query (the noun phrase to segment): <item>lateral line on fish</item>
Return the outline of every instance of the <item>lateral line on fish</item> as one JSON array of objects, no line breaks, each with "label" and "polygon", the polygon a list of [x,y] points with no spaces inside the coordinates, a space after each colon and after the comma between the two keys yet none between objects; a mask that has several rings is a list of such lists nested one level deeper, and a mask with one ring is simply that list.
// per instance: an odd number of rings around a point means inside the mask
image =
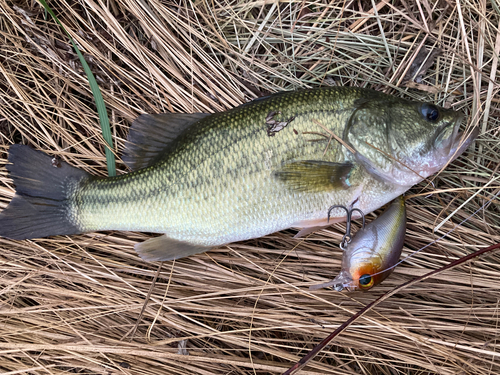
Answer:
[{"label": "lateral line on fish", "polygon": [[[374,276],[382,273],[392,269],[396,267],[403,262],[410,258],[444,238],[456,230],[456,229],[469,220],[488,205],[494,201],[500,194],[499,190],[495,195],[474,212],[459,223],[457,224],[450,230],[440,237],[434,240],[406,257],[398,262],[394,265],[374,274],[369,275]],[[500,176],[495,179],[496,181]]]},{"label": "lateral line on fish", "polygon": [[[257,129],[244,136],[237,138],[233,143],[221,148],[214,152],[208,155],[203,161],[206,161],[210,157],[214,156],[221,153],[225,150],[229,148],[234,144],[240,141],[253,135],[257,134],[263,130],[261,129]],[[350,151],[351,153],[355,154],[358,152],[344,142],[346,141],[343,140],[322,124],[316,119],[311,120],[323,129],[332,136],[328,138],[331,140],[331,137],[335,138],[335,139]],[[178,175],[177,177],[182,177],[187,175],[192,172],[188,171]],[[175,186],[180,183],[176,181],[171,183],[166,187]],[[152,192],[148,197],[153,194]],[[320,132],[316,134],[321,134]],[[329,142],[328,146],[331,143]],[[326,148],[325,151],[326,154]]]}]

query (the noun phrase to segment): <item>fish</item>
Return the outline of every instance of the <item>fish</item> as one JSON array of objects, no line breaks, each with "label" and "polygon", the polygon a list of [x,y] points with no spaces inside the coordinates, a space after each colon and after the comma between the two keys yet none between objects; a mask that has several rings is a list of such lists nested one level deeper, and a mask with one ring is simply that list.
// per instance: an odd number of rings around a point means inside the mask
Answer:
[{"label": "fish", "polygon": [[332,286],[337,292],[345,289],[349,291],[367,291],[379,284],[391,274],[400,258],[404,243],[406,228],[406,208],[404,196],[400,196],[391,202],[388,208],[377,218],[359,230],[345,247],[342,258],[341,271],[332,281],[309,287],[313,290]]},{"label": "fish", "polygon": [[465,137],[459,130],[464,117],[460,112],[442,108],[431,103],[412,101],[368,89],[349,87],[324,87],[278,93],[249,102],[224,112],[183,114],[143,114],[132,123],[122,159],[132,171],[115,177],[104,178],[93,176],[62,161],[53,164],[53,157],[24,145],[10,145],[7,169],[17,190],[13,199],[0,214],[0,236],[16,240],[111,230],[151,232],[163,234],[133,246],[140,257],[147,261],[172,260],[199,253],[230,243],[259,237],[290,228],[308,229],[326,226],[347,219],[343,209],[327,210],[333,205],[353,206],[367,214],[389,202],[440,169],[466,149],[478,133]]}]

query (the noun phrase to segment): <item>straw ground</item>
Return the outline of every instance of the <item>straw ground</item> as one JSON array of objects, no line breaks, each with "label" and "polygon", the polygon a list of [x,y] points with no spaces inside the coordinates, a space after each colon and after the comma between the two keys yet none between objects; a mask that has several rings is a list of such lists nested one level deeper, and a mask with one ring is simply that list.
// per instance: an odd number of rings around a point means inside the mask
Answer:
[{"label": "straw ground", "polygon": [[[222,111],[268,93],[325,85],[362,86],[413,99],[431,101],[467,113],[467,128],[480,127],[480,137],[466,153],[433,178],[434,185],[422,184],[412,188],[408,202],[408,227],[404,257],[438,237],[490,200],[489,204],[449,236],[399,266],[391,277],[371,292],[347,294],[324,290],[310,293],[307,286],[333,278],[340,268],[341,254],[338,245],[345,225],[338,224],[298,241],[291,230],[228,246],[175,262],[145,263],[133,252],[133,243],[150,238],[148,234],[120,232],[94,233],[27,241],[0,240],[0,371],[5,374],[266,374],[282,372],[361,307],[389,289],[462,256],[500,241],[498,198],[491,199],[500,190],[498,67],[500,47],[500,4],[494,0],[339,1],[167,1],[147,0],[60,1],[48,3],[84,53],[102,91],[110,116],[117,157],[121,154],[131,121],[141,113]],[[303,374],[499,374],[499,326],[500,275],[499,256],[493,255],[431,278],[393,296],[355,323],[304,369]],[[35,1],[0,1],[0,164],[6,164],[8,146],[13,143],[30,144],[95,175],[106,176],[104,147],[93,98],[79,61],[62,31]],[[15,191],[4,167],[0,168],[0,210],[6,207]],[[118,174],[128,170],[118,159]]]}]

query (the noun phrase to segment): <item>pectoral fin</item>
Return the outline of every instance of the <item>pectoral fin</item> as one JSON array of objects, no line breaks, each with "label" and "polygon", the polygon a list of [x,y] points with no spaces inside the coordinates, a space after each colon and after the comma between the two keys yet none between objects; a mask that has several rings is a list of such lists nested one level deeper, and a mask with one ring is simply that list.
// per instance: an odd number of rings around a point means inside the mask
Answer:
[{"label": "pectoral fin", "polygon": [[211,248],[180,241],[170,238],[165,235],[149,239],[144,242],[136,244],[134,248],[141,258],[146,261],[165,261],[177,259],[204,252],[210,250]]},{"label": "pectoral fin", "polygon": [[291,189],[303,192],[313,192],[330,191],[339,188],[347,189],[350,185],[349,181],[349,177],[354,165],[350,163],[340,163],[321,161],[307,161],[298,161],[289,163],[284,166],[274,174],[277,179],[281,181]]}]

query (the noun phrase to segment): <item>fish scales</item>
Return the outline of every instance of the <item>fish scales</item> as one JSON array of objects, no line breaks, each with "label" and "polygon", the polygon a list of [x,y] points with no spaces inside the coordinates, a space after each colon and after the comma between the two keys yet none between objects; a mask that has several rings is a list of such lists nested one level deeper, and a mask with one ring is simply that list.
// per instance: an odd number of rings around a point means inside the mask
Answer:
[{"label": "fish scales", "polygon": [[[290,160],[318,160],[341,162],[348,159],[340,144],[333,140],[327,148],[328,140],[325,136],[321,142],[312,140],[323,137],[315,134],[302,134],[306,132],[326,133],[313,121],[314,119],[341,137],[344,125],[353,109],[352,104],[364,91],[352,92],[348,101],[338,88],[300,92],[276,97],[271,100],[239,107],[231,111],[213,115],[199,122],[176,144],[174,149],[158,164],[145,169],[112,179],[97,179],[89,182],[74,196],[75,204],[72,208],[76,225],[86,231],[111,229],[120,230],[135,230],[166,233],[175,238],[210,245],[215,245],[258,236],[286,228],[301,220],[323,219],[332,202],[346,203],[352,195],[352,190],[311,194],[291,191],[275,180],[271,173]],[[290,124],[274,136],[269,136],[265,119],[271,111],[280,111],[279,119],[294,117]],[[248,222],[264,222],[254,233],[248,233]],[[382,189],[384,184],[372,181]],[[214,243],[205,240],[217,237]]]}]

